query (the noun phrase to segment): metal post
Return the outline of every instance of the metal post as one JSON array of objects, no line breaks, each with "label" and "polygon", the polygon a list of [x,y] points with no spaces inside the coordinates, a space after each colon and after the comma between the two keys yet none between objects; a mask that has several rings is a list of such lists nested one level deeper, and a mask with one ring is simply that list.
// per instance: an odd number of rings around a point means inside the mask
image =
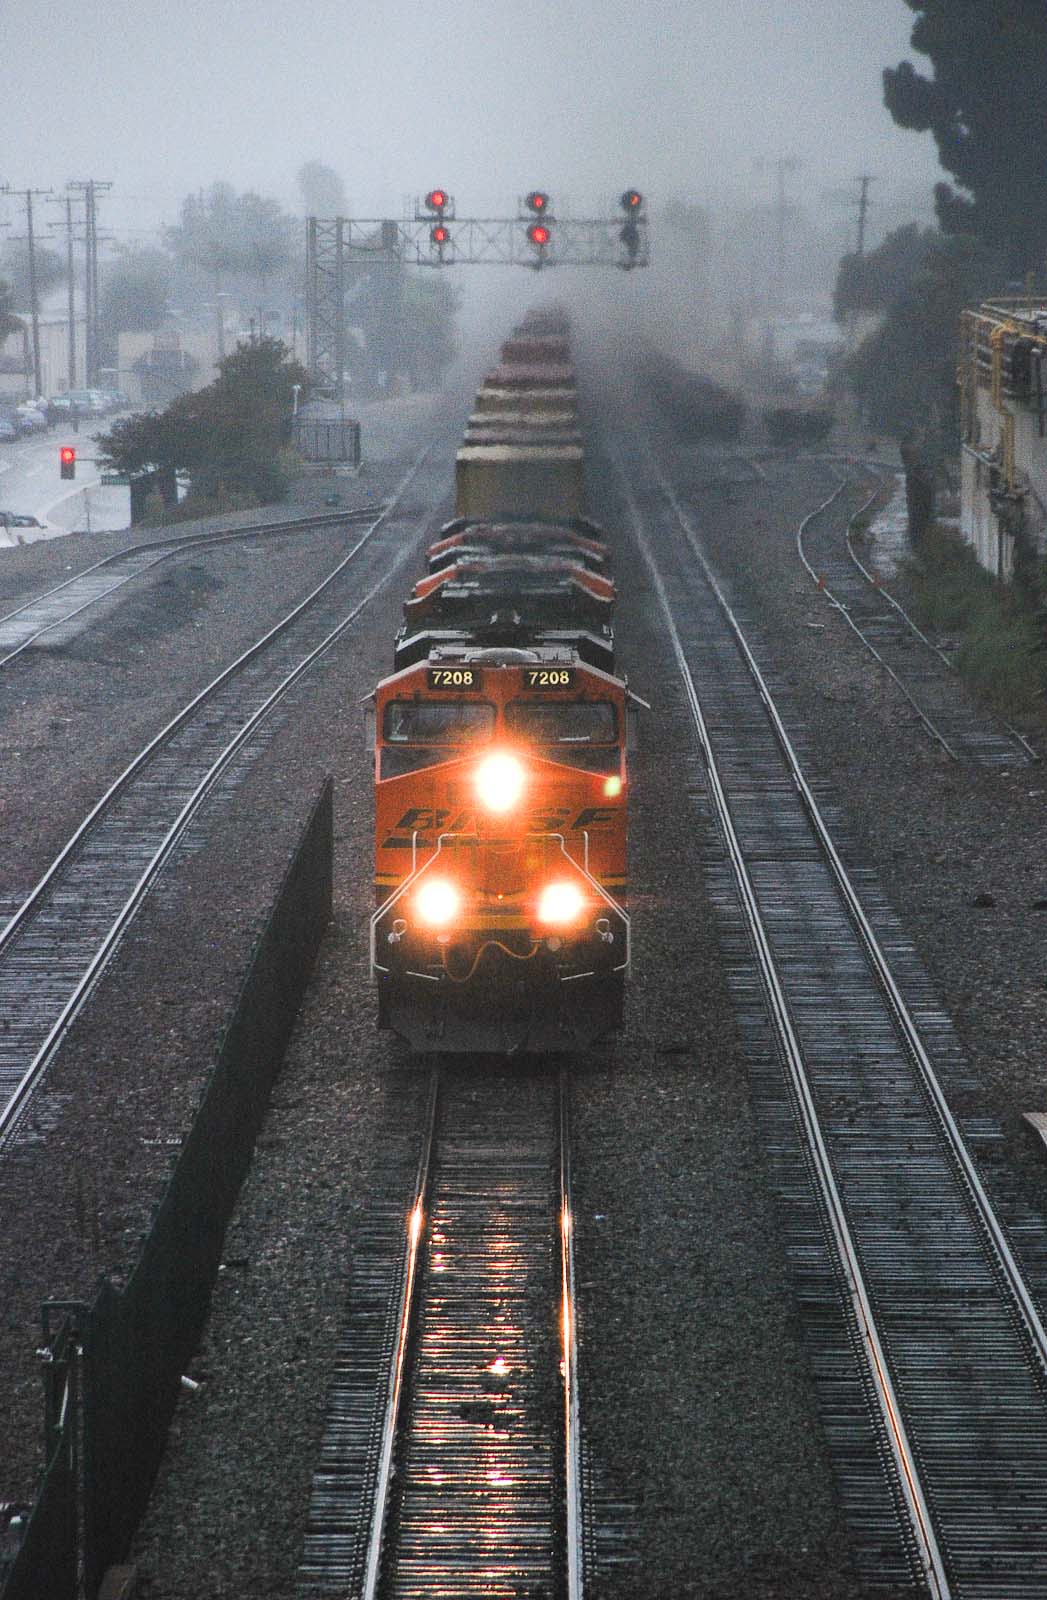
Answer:
[{"label": "metal post", "polygon": [[25,190],[26,205],[29,287],[32,334],[34,380],[34,398],[40,396],[43,390],[40,345],[39,313],[32,203],[33,191],[29,189]]},{"label": "metal post", "polygon": [[336,397],[341,408],[344,403],[345,368],[346,352],[345,301],[345,257],[344,218],[338,217],[336,229],[336,245],[334,307],[335,312],[334,347],[336,370]]},{"label": "metal post", "polygon": [[860,186],[860,193],[858,201],[858,223],[857,256],[862,257],[865,252],[866,225],[869,203],[868,195],[869,187],[874,175],[868,174],[861,174],[856,180]]},{"label": "metal post", "polygon": [[65,199],[67,235],[67,306],[68,328],[68,353],[67,372],[68,386],[71,391],[76,388],[76,332],[72,200],[68,194]]}]

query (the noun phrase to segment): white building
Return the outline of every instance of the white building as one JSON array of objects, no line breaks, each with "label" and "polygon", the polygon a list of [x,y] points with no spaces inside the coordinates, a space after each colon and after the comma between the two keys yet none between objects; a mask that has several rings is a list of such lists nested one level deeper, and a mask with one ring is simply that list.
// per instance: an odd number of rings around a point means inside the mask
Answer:
[{"label": "white building", "polygon": [[[5,341],[0,341],[0,395],[15,400],[31,396],[35,398],[34,386],[31,320],[26,314],[23,329],[10,334]],[[48,313],[39,317],[41,372],[41,393],[47,397],[68,389],[69,355],[68,317]],[[83,317],[77,317],[74,322],[76,383],[71,387],[82,387],[84,382],[85,354],[85,323]]]},{"label": "white building", "polygon": [[982,566],[1003,580],[1013,576],[1016,546],[1023,540],[1032,554],[1047,554],[1047,303],[1040,299],[986,301],[977,312],[964,312],[959,379],[962,399],[961,530]]}]

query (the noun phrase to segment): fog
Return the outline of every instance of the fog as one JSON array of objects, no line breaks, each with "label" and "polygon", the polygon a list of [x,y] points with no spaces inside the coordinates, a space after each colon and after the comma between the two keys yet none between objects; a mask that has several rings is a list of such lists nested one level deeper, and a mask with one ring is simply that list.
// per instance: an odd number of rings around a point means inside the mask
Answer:
[{"label": "fog", "polygon": [[[937,170],[931,138],[897,130],[881,103],[881,70],[906,56],[913,13],[898,0],[650,0],[645,9],[611,0],[390,0],[377,7],[339,0],[83,0],[4,0],[4,182],[60,189],[68,178],[94,177],[114,184],[101,207],[102,226],[121,239],[146,241],[165,222],[175,222],[183,195],[218,178],[277,196],[287,207],[300,208],[294,175],[305,160],[319,159],[340,173],[355,216],[401,215],[405,204],[437,182],[452,190],[461,215],[507,215],[525,190],[540,185],[577,216],[608,206],[626,184],[644,190],[655,216],[670,201],[710,208],[727,218],[774,205],[779,158],[791,158],[786,194],[833,259],[854,240],[856,173],[875,173],[870,237],[925,208]],[[471,317],[483,303],[521,297],[519,273],[483,274],[466,289]],[[634,301],[651,296],[664,271],[627,287]],[[664,269],[684,246],[653,238]],[[20,215],[9,201],[5,213],[18,232]]]}]

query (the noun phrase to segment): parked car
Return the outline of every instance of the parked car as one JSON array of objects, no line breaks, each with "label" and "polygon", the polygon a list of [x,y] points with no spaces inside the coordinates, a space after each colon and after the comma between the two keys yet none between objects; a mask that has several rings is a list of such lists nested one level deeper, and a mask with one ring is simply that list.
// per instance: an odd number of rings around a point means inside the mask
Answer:
[{"label": "parked car", "polygon": [[108,408],[102,391],[94,389],[68,391],[68,397],[71,407],[75,405],[81,416],[102,416],[106,414]]},{"label": "parked car", "polygon": [[36,517],[29,514],[11,512],[0,510],[0,526],[26,528],[42,528],[45,526]]},{"label": "parked car", "polygon": [[13,419],[16,427],[23,433],[28,434],[46,431],[48,427],[48,422],[45,414],[33,404],[23,403],[16,407]]},{"label": "parked car", "polygon": [[14,441],[18,436],[18,430],[14,423],[6,417],[0,417],[0,442]]}]

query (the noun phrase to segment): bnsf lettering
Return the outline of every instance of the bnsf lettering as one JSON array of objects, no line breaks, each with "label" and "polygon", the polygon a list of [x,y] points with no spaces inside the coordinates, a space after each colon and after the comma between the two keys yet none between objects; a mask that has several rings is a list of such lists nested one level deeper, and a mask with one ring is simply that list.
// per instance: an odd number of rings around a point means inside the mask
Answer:
[{"label": "bnsf lettering", "polygon": [[542,688],[570,688],[573,680],[573,670],[569,668],[537,668],[535,669],[525,669],[526,686],[531,689]]},{"label": "bnsf lettering", "polygon": [[602,826],[614,820],[615,812],[610,808],[587,808],[582,811],[571,825],[574,829],[583,829]]}]

